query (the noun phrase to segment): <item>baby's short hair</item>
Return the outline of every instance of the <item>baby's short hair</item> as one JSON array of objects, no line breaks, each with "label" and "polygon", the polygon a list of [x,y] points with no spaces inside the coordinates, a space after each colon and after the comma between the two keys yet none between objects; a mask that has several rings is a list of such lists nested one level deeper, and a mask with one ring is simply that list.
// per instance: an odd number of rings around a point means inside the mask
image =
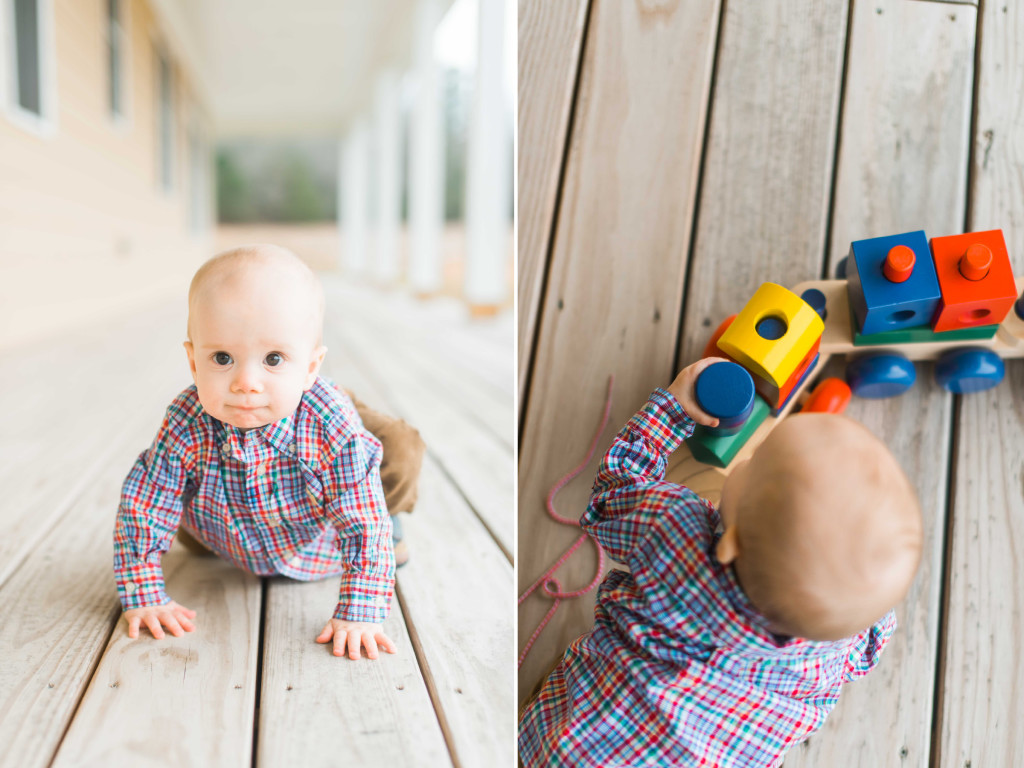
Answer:
[{"label": "baby's short hair", "polygon": [[754,454],[736,508],[739,552],[734,566],[743,588],[753,603],[781,633],[819,640],[840,639],[867,628],[904,598],[916,571],[923,547],[921,514],[915,491],[889,450],[862,425],[846,417],[829,414],[796,415],[779,424]]},{"label": "baby's short hair", "polygon": [[[315,273],[302,259],[289,249],[271,244],[247,244],[225,250],[208,259],[197,271],[193,277],[189,288],[188,301],[190,319],[194,304],[208,287],[229,279],[244,270],[254,268],[265,268],[285,270],[294,274],[303,288],[308,289],[316,313],[317,345],[321,344],[325,303],[323,288]],[[188,331],[189,339],[192,337],[190,320]]]}]

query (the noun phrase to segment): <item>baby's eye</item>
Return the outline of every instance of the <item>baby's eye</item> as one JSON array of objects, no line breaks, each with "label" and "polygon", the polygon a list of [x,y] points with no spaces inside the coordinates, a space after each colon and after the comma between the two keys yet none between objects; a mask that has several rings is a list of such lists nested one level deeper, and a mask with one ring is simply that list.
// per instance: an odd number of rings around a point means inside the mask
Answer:
[{"label": "baby's eye", "polygon": [[274,352],[267,355],[264,360],[265,364],[271,367],[275,367],[281,363],[283,359],[279,353]]},{"label": "baby's eye", "polygon": [[212,356],[217,365],[225,366],[230,364],[232,360],[231,356],[225,352],[217,352]]}]

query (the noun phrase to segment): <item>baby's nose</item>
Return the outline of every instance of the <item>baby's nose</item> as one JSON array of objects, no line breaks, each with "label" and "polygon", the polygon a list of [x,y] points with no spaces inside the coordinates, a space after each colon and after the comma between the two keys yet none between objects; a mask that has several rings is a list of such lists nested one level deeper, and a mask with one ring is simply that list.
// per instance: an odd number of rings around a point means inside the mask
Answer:
[{"label": "baby's nose", "polygon": [[261,378],[255,370],[248,366],[239,366],[232,383],[232,389],[237,392],[257,392],[262,391],[262,382]]}]

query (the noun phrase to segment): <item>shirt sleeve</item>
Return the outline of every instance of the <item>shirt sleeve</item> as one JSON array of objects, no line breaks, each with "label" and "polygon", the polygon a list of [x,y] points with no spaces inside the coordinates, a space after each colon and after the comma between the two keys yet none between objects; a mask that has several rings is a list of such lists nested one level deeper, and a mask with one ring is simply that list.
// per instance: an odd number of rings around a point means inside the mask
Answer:
[{"label": "shirt sleeve", "polygon": [[891,610],[881,620],[855,637],[847,657],[844,682],[849,682],[865,675],[876,666],[884,648],[891,638],[897,625],[895,613]]},{"label": "shirt sleeve", "polygon": [[124,610],[168,603],[161,564],[161,557],[169,548],[182,516],[182,499],[187,479],[187,473],[182,459],[170,446],[174,443],[169,412],[151,447],[139,456],[124,482],[114,530],[114,573],[120,602]]},{"label": "shirt sleeve", "polygon": [[628,562],[630,554],[645,535],[651,518],[662,514],[666,506],[679,496],[682,486],[663,481],[668,457],[693,433],[694,422],[671,394],[659,387],[618,434],[602,461],[593,488],[589,505],[581,519],[581,527],[592,535],[612,558],[620,562]]},{"label": "shirt sleeve", "polygon": [[379,468],[382,452],[380,443],[370,435],[362,433],[346,443],[323,476],[327,514],[339,534],[339,545],[345,568],[334,618],[350,621],[382,623],[389,614],[394,585],[394,557],[391,537],[392,529],[380,481]]}]

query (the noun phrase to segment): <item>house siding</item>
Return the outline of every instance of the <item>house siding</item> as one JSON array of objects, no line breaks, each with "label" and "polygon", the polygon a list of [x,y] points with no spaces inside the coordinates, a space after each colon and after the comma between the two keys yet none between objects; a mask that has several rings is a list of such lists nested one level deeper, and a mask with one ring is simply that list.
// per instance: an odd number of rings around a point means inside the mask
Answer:
[{"label": "house siding", "polygon": [[126,314],[139,307],[177,295],[183,296],[193,270],[209,254],[213,232],[193,233],[189,226],[189,198],[193,185],[188,162],[188,125],[199,124],[209,137],[205,112],[171,50],[169,54],[174,74],[174,165],[171,190],[164,191],[158,178],[157,47],[163,45],[156,18],[144,1],[125,2],[128,45],[121,62],[128,72],[124,87],[124,117],[118,120],[110,113],[105,0],[53,0],[56,74],[56,132],[43,137],[25,130],[0,114],[0,348],[30,343],[81,325]]}]

